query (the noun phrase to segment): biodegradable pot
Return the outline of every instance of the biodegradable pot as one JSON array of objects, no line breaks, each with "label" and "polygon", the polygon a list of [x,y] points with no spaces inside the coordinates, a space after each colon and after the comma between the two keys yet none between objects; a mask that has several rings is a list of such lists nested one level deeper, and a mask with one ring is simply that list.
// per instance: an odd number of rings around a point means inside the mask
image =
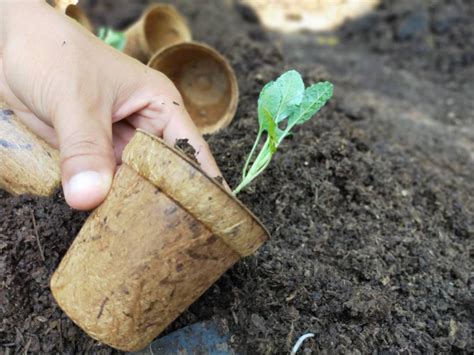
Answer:
[{"label": "biodegradable pot", "polygon": [[29,130],[4,103],[0,101],[0,188],[5,190],[14,195],[25,194],[30,194],[42,196],[50,196],[61,183],[58,152]]},{"label": "biodegradable pot", "polygon": [[147,62],[156,51],[171,45],[192,40],[191,32],[184,17],[180,15],[173,5],[158,4],[148,8],[143,14],[140,19],[125,31],[126,43],[124,50],[125,53],[145,63]]},{"label": "biodegradable pot", "polygon": [[186,42],[167,47],[156,53],[148,63],[150,67],[164,73],[176,86],[182,95],[186,108],[196,125],[203,134],[213,133],[227,126],[233,118],[237,108],[239,93],[237,81],[234,71],[228,61],[214,49],[207,45],[195,42]]},{"label": "biodegradable pot", "polygon": [[113,347],[125,351],[135,351],[143,348],[150,342],[217,280],[224,272],[242,257],[253,253],[268,237],[268,233],[252,213],[217,182],[206,174],[190,159],[161,140],[139,130],[124,151],[123,162],[117,173],[110,192],[104,203],[91,214],[51,279],[51,287],[54,298],[69,317],[92,337]]},{"label": "biodegradable pot", "polygon": [[87,16],[78,5],[76,5],[70,4],[72,5],[68,5],[64,11],[67,16],[73,19],[89,31],[91,32],[93,31],[93,27],[88,17]]}]

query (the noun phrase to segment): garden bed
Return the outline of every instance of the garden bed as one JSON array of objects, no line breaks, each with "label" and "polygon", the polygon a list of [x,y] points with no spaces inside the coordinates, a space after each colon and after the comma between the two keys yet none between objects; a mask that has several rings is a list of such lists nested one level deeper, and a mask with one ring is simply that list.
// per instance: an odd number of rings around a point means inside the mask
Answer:
[{"label": "garden bed", "polygon": [[[472,352],[473,309],[472,286],[473,180],[468,166],[460,173],[432,167],[408,147],[384,139],[386,126],[374,119],[371,110],[350,111],[337,95],[318,117],[299,128],[294,138],[286,141],[268,169],[240,198],[267,225],[272,237],[256,254],[241,261],[227,273],[166,331],[172,331],[195,322],[214,318],[224,320],[232,333],[232,346],[241,353],[258,354],[288,353],[297,338],[308,331],[316,334],[302,346],[320,352],[369,353],[382,350],[418,353]],[[48,286],[49,278],[83,223],[88,213],[70,211],[59,191],[54,198],[12,197],[0,191],[0,266],[2,271],[0,345],[6,353],[75,353],[86,352],[109,353],[113,350],[92,340],[71,322],[54,303]],[[258,24],[249,9],[228,1],[182,1],[172,1],[189,18],[196,39],[208,42],[228,57],[237,72],[241,94],[239,107],[232,126],[207,138],[226,179],[232,187],[238,182],[242,167],[257,132],[256,102],[261,86],[288,68],[281,53]],[[91,1],[80,1],[96,23],[122,27],[138,16],[146,2]],[[306,83],[334,79],[325,68],[316,63],[304,73]],[[458,164],[465,165],[465,157],[459,157]]]}]

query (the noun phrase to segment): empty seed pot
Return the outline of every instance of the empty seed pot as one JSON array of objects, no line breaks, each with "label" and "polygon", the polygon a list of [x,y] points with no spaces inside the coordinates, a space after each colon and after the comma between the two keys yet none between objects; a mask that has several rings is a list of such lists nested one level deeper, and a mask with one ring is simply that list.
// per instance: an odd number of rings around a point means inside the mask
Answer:
[{"label": "empty seed pot", "polygon": [[194,42],[187,42],[174,45],[163,49],[155,54],[148,64],[152,68],[162,72],[171,79],[181,93],[185,105],[195,124],[203,134],[213,133],[227,126],[234,117],[237,107],[239,94],[237,80],[234,72],[228,61],[214,49],[205,44]]},{"label": "empty seed pot", "polygon": [[58,152],[29,130],[4,103],[0,102],[0,188],[5,190],[14,195],[25,194],[29,194],[43,196],[48,196],[52,194],[56,188],[60,186],[61,178],[60,180],[59,156]]},{"label": "empty seed pot", "polygon": [[268,233],[252,213],[217,182],[208,176],[190,159],[161,140],[139,130],[124,151],[123,162],[114,180],[112,188],[104,203],[91,214],[52,277],[51,288],[55,299],[68,316],[92,337],[115,348],[126,351],[135,351],[143,348],[187,308],[229,268],[242,257],[253,253],[268,237]]},{"label": "empty seed pot", "polygon": [[93,31],[93,27],[88,17],[87,16],[78,5],[76,5],[70,4],[72,5],[68,5],[64,11],[67,16],[75,20],[76,21],[89,31],[91,32]]},{"label": "empty seed pot", "polygon": [[191,41],[192,37],[191,32],[184,17],[180,15],[173,5],[159,4],[150,7],[146,10],[138,21],[125,31],[126,43],[124,50],[125,53],[145,63],[147,63],[155,52],[170,45],[187,41]]}]

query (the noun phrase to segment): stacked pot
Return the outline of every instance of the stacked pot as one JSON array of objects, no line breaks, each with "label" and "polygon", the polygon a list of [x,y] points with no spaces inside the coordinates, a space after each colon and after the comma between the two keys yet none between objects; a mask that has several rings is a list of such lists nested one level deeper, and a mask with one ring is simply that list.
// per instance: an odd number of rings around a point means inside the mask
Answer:
[{"label": "stacked pot", "polygon": [[[141,18],[125,31],[126,42],[124,52],[133,57],[168,76],[176,86],[182,95],[186,108],[195,124],[203,134],[211,134],[229,125],[235,114],[238,102],[238,87],[235,74],[227,59],[209,45],[192,40],[192,34],[186,20],[173,6],[165,4],[157,4],[150,7],[142,14]],[[63,11],[70,17],[74,19],[88,30],[93,31],[91,23],[78,5],[69,5]]]},{"label": "stacked pot", "polygon": [[172,5],[158,4],[147,9],[138,21],[125,31],[126,41],[124,52],[129,55],[136,58],[168,76],[173,82],[181,93],[186,107],[196,125],[203,134],[212,133],[227,126],[231,121],[236,111],[238,100],[238,87],[236,77],[232,68],[226,59],[214,49],[206,44],[192,41],[192,34],[184,17]]},{"label": "stacked pot", "polygon": [[[51,288],[54,298],[67,315],[92,337],[120,350],[133,351],[143,348],[151,341],[202,294],[230,267],[241,258],[254,252],[268,237],[268,233],[255,216],[239,201],[214,179],[205,174],[195,162],[160,139],[142,131],[138,131],[125,149],[122,164],[118,170],[107,198],[88,218],[52,277]],[[184,18],[170,5],[157,5],[148,9],[140,19],[126,31],[127,41],[126,52],[169,76],[180,90],[187,108],[202,133],[212,133],[228,124],[236,111],[238,91],[234,72],[224,57],[209,46],[191,41],[191,34]],[[13,112],[0,101],[0,187],[14,194],[28,194],[50,196],[60,184],[58,153],[21,124]]]}]

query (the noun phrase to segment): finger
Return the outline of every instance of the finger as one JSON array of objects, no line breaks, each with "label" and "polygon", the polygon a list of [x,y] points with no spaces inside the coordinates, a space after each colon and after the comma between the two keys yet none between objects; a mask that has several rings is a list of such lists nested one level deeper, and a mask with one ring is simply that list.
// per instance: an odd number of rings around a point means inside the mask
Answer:
[{"label": "finger", "polygon": [[122,157],[123,151],[125,147],[132,138],[136,131],[136,129],[129,124],[125,119],[121,121],[116,123],[112,127],[113,137],[113,141],[116,163],[118,164],[122,164]]},{"label": "finger", "polygon": [[110,118],[110,113],[97,111],[93,109],[86,110],[86,105],[61,107],[53,119],[58,138],[60,151],[62,178],[65,197],[67,202],[71,207],[82,210],[86,210],[94,208],[104,200],[110,188],[116,164],[112,143],[112,136]]},{"label": "finger", "polygon": [[56,135],[54,128],[43,122],[43,121],[36,117],[36,115],[30,112],[24,112],[16,109],[15,112],[16,116],[34,133],[45,141],[54,148],[58,149],[58,143]]},{"label": "finger", "polygon": [[17,117],[37,135],[42,138],[52,146],[56,148],[57,146],[57,141],[55,135],[54,129],[40,119],[25,106],[15,95],[10,89],[6,83],[6,79],[4,75],[2,61],[0,56],[0,101],[5,102],[9,108],[13,109]]},{"label": "finger", "polygon": [[170,119],[164,129],[163,134],[163,139],[173,146],[178,139],[188,139],[188,143],[196,150],[195,156],[203,170],[212,177],[222,176],[208,145],[195,125],[186,110],[183,109],[180,114]]},{"label": "finger", "polygon": [[155,135],[163,138],[169,144],[173,146],[178,139],[188,139],[189,143],[193,146],[196,152],[196,158],[204,171],[212,177],[222,176],[220,171],[211,153],[208,145],[194,124],[181,101],[176,98],[172,99],[164,97],[156,97],[135,114],[131,115],[128,120],[133,127],[138,128]]}]

